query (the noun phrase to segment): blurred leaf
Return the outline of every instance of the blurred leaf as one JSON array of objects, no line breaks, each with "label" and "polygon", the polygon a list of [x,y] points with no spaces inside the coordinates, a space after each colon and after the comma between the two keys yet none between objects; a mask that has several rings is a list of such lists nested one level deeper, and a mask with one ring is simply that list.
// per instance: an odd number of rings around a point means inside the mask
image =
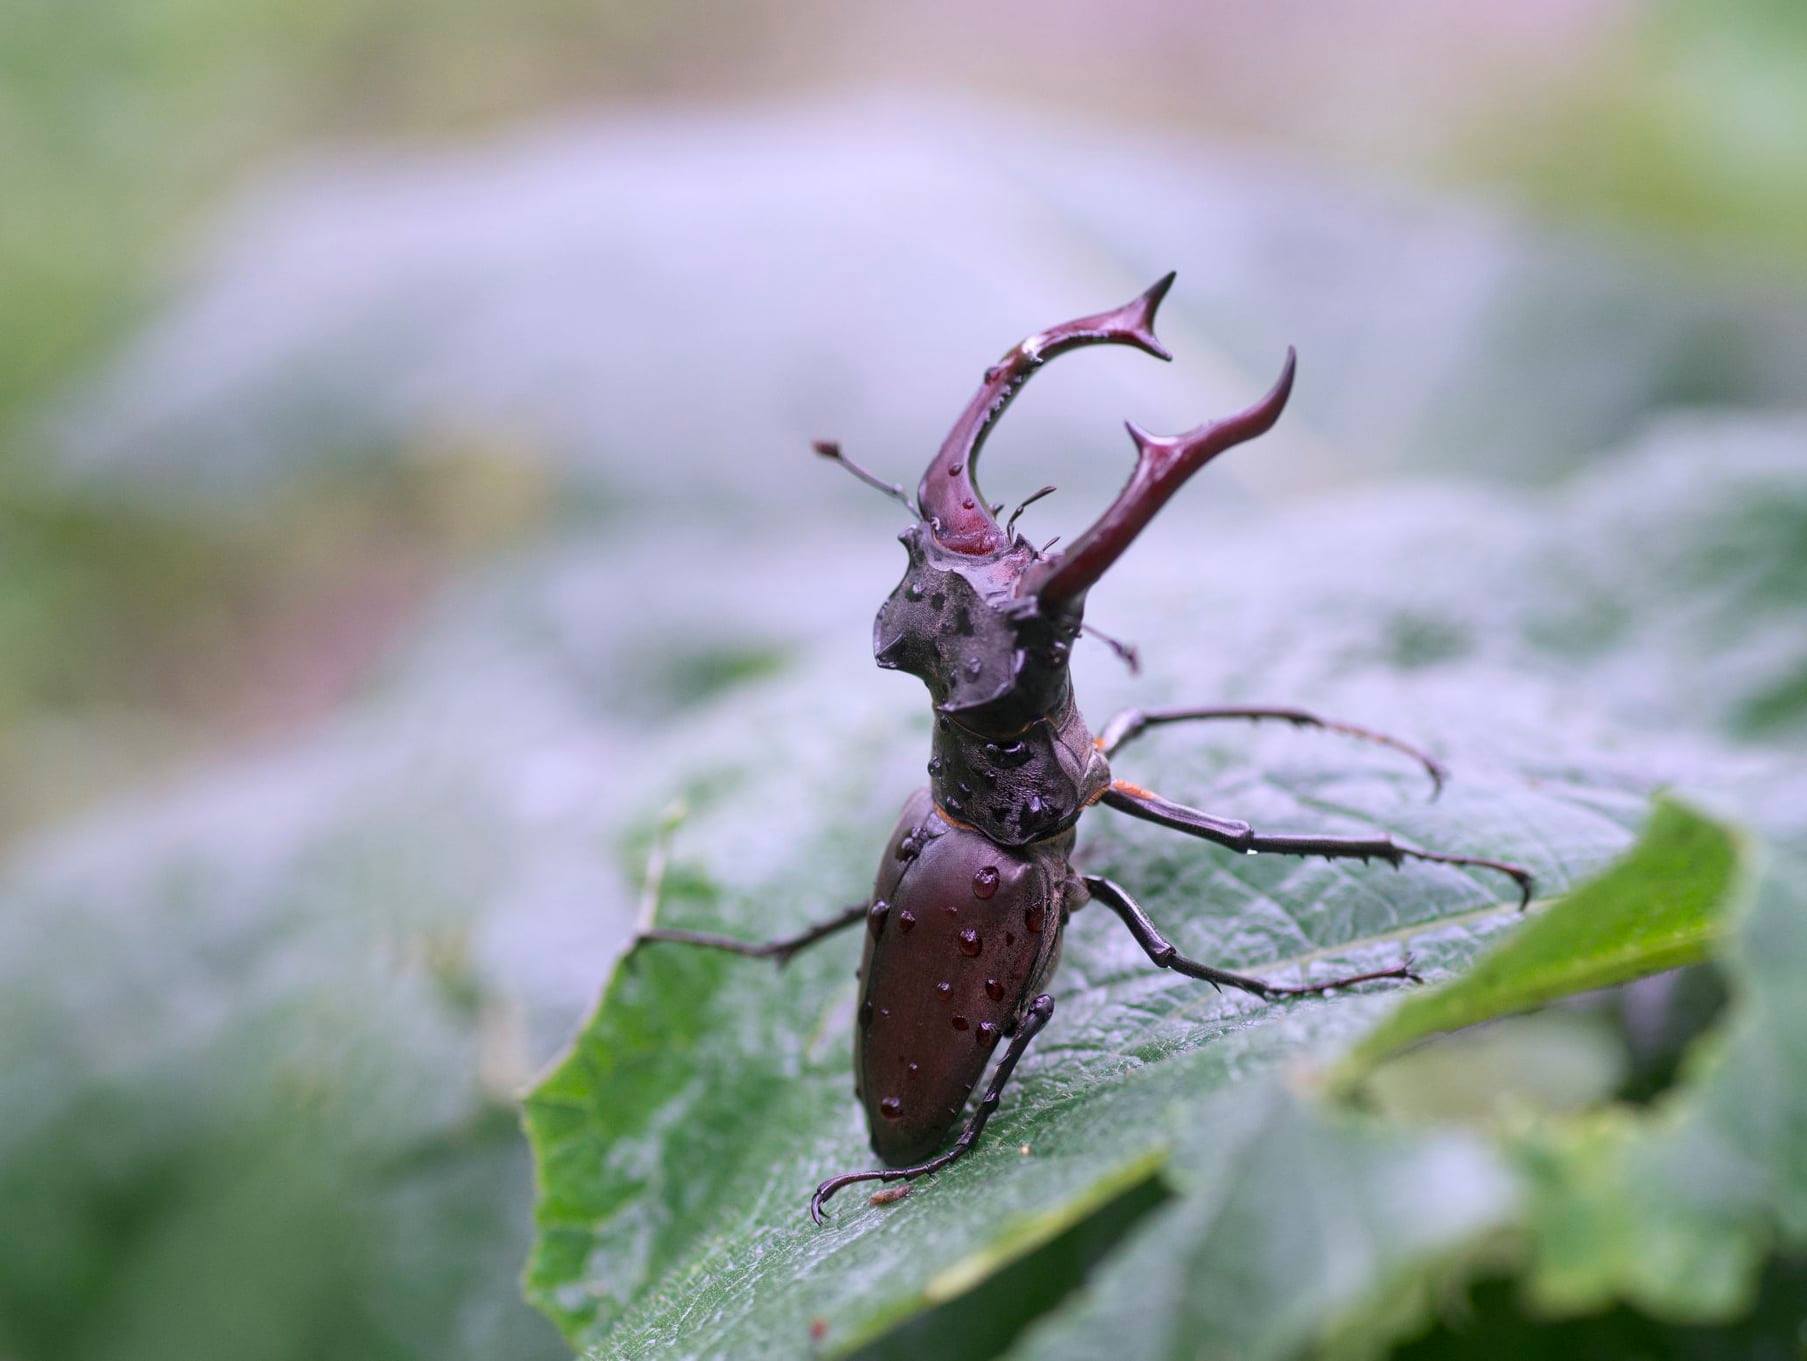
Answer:
[{"label": "blurred leaf", "polygon": [[1486,953],[1462,977],[1430,993],[1414,996],[1364,1037],[1338,1069],[1339,1084],[1355,1086],[1387,1057],[1432,1035],[1533,1008],[1555,999],[1701,960],[1709,956],[1720,911],[1732,886],[1737,850],[1729,830],[1672,801],[1663,800],[1636,845],[1621,861]]},{"label": "blurred leaf", "polygon": [[1531,1130],[1516,1153],[1532,1179],[1532,1246],[1527,1283],[1533,1300],[1549,1313],[1582,1314],[1622,1298],[1658,1318],[1689,1321],[1732,1318],[1749,1305],[1764,1258],[1776,1250],[1797,1255],[1807,1250],[1807,1011],[1799,1003],[1799,982],[1807,971],[1807,865],[1792,855],[1776,855],[1740,876],[1744,904],[1727,967],[1734,982],[1734,1009],[1726,1027],[1700,1046],[1684,1084],[1669,1091],[1649,1118],[1611,1109],[1576,1124]]}]

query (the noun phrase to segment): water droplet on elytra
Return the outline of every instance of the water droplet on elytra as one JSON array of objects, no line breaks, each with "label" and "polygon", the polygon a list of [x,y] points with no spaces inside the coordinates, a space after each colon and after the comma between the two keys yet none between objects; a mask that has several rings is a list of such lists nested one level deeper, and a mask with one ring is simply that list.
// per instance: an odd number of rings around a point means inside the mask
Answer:
[{"label": "water droplet on elytra", "polygon": [[944,997],[951,993],[951,982],[946,980],[936,983],[936,992]]},{"label": "water droplet on elytra", "polygon": [[1000,876],[997,867],[988,865],[978,870],[974,875],[972,889],[974,896],[980,899],[989,899],[996,894]]},{"label": "water droplet on elytra", "polygon": [[872,934],[876,936],[882,934],[889,908],[888,902],[881,899],[873,903],[868,916],[868,923]]},{"label": "water droplet on elytra", "polygon": [[1025,924],[1028,931],[1032,934],[1037,934],[1042,931],[1044,923],[1044,912],[1040,904],[1032,904],[1025,909]]},{"label": "water droplet on elytra", "polygon": [[968,957],[975,957],[981,952],[982,944],[980,933],[975,929],[969,927],[961,931],[958,936],[960,953]]},{"label": "water droplet on elytra", "polygon": [[970,1024],[967,1017],[958,1014],[951,1017],[951,1022],[955,1030],[960,1031],[964,1031],[968,1029]]},{"label": "water droplet on elytra", "polygon": [[913,1077],[919,1074],[920,1066],[916,1061],[909,1061],[906,1066],[907,1075]]},{"label": "water droplet on elytra", "polygon": [[912,929],[916,923],[916,917],[910,910],[904,909],[900,914],[898,919],[900,931],[907,934]]},{"label": "water droplet on elytra", "polygon": [[885,1118],[894,1120],[900,1117],[903,1109],[901,1099],[896,1096],[887,1096],[880,1101],[879,1106],[880,1112]]},{"label": "water droplet on elytra", "polygon": [[913,602],[921,599],[923,594],[922,586],[915,582],[911,582],[906,587],[904,592],[906,599]]},{"label": "water droplet on elytra", "polygon": [[927,771],[931,776],[938,775],[942,768],[942,762],[941,758],[937,756],[932,756],[927,764]]},{"label": "water droplet on elytra", "polygon": [[996,977],[990,977],[985,980],[984,986],[988,997],[995,1001],[1002,1000],[1004,993],[1004,987]]},{"label": "water droplet on elytra", "polygon": [[989,1046],[996,1043],[998,1037],[996,1024],[985,1020],[979,1024],[975,1038],[981,1046]]}]

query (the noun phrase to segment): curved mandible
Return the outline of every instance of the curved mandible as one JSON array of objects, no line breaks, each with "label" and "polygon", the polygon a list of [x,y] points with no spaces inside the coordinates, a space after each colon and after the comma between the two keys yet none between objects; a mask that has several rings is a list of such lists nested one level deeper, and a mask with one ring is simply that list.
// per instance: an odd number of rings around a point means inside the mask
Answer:
[{"label": "curved mandible", "polygon": [[1266,433],[1276,423],[1291,394],[1296,368],[1296,354],[1289,345],[1281,375],[1266,397],[1239,413],[1176,436],[1153,436],[1131,423],[1125,423],[1137,447],[1137,462],[1128,482],[1104,514],[1063,553],[1034,563],[1018,580],[1017,595],[1037,598],[1045,607],[1056,608],[1081,599],[1119,557],[1164,504],[1190,476],[1219,453]]},{"label": "curved mandible", "polygon": [[1153,335],[1154,315],[1176,276],[1171,271],[1135,299],[1115,309],[1070,321],[1027,337],[986,370],[981,386],[956,422],[920,482],[917,498],[919,511],[944,547],[965,554],[984,557],[1008,546],[1009,537],[996,520],[975,483],[975,465],[988,431],[1034,372],[1049,359],[1083,345],[1103,343],[1127,344],[1165,361],[1172,357]]}]

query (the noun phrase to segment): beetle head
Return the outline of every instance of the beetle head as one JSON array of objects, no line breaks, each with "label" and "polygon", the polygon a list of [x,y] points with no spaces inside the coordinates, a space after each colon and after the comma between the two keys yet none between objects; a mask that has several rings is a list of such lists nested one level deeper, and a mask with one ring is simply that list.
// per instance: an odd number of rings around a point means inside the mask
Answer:
[{"label": "beetle head", "polygon": [[1264,433],[1276,421],[1290,394],[1295,362],[1291,350],[1279,380],[1264,400],[1236,415],[1177,436],[1156,437],[1129,425],[1138,456],[1129,482],[1100,519],[1061,553],[1047,557],[999,524],[976,484],[976,464],[988,431],[1034,372],[1050,358],[1087,344],[1126,344],[1164,360],[1171,358],[1153,334],[1154,315],[1173,281],[1171,272],[1130,303],[1031,335],[993,364],[922,478],[915,501],[920,519],[900,536],[910,557],[906,572],[875,621],[874,650],[879,665],[923,678],[939,710],[983,731],[1007,732],[1056,707],[1066,693],[1071,646],[1080,631],[1086,594],[1180,485],[1219,452]]}]

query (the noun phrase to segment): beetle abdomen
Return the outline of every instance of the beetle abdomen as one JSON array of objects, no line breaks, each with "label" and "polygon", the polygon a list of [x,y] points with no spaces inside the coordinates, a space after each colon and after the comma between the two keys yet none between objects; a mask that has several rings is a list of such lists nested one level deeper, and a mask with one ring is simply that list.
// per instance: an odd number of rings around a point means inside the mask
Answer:
[{"label": "beetle abdomen", "polygon": [[1053,964],[1062,923],[1061,896],[1070,835],[1021,849],[997,846],[975,831],[951,825],[938,813],[925,789],[911,798],[881,861],[867,933],[855,1046],[855,1070],[875,1152],[891,1166],[921,1161],[939,1151],[1002,1038]]}]

